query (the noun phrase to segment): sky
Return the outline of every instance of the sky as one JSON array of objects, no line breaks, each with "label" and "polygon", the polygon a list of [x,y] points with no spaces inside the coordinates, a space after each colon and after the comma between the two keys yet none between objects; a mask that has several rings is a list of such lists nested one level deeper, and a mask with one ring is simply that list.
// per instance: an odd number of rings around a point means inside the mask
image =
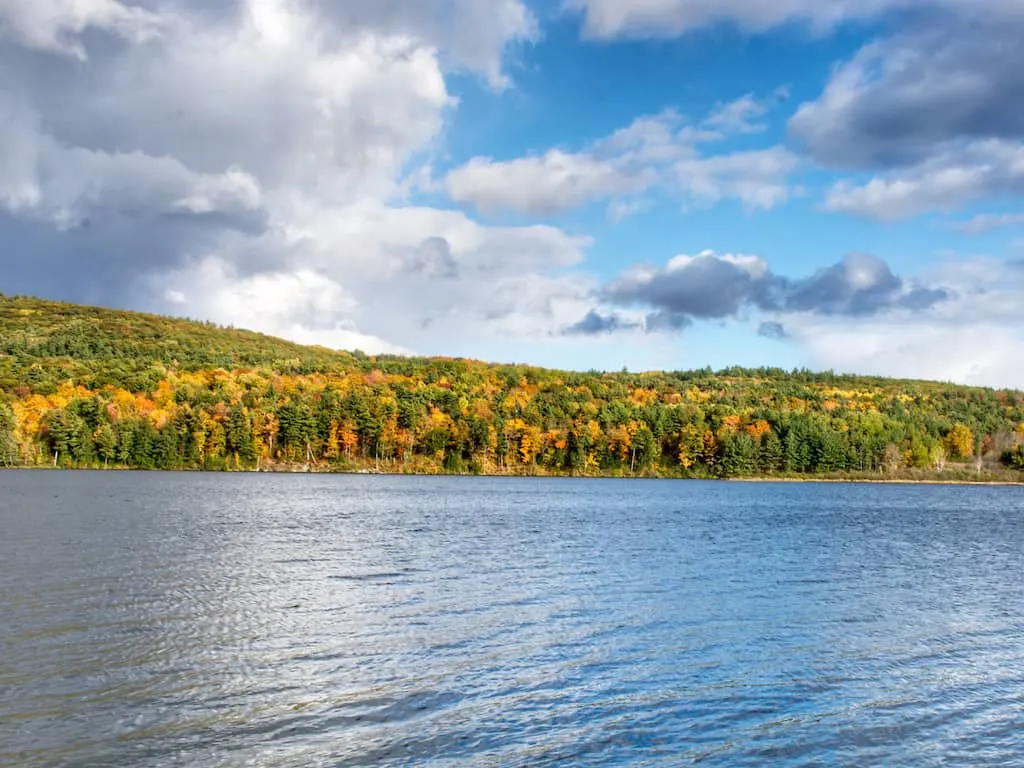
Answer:
[{"label": "sky", "polygon": [[1024,114],[1023,5],[1019,0],[30,0],[0,0],[0,291],[210,320],[338,349],[464,357],[585,370],[670,370],[764,364],[1024,388]]}]

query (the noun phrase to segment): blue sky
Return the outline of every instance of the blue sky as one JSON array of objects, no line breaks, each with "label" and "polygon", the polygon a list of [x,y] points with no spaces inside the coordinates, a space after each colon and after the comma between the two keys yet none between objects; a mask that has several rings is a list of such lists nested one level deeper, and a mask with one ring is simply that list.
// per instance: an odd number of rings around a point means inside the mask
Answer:
[{"label": "blue sky", "polygon": [[563,0],[225,0],[39,0],[0,6],[0,290],[204,318],[333,347],[471,357],[585,369],[675,369],[738,364],[820,368],[1024,387],[1017,364],[1024,342],[1017,319],[1024,294],[1024,115],[1019,111],[1024,85],[1016,53],[1024,39],[1024,6],[1014,0]]}]

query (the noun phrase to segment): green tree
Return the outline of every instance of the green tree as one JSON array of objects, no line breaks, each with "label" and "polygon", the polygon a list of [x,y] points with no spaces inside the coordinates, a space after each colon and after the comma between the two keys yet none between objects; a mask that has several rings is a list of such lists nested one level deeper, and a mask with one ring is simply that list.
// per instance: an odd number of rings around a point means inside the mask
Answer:
[{"label": "green tree", "polygon": [[778,436],[772,431],[763,436],[759,447],[757,463],[759,472],[765,474],[772,474],[781,470],[784,464],[783,445]]},{"label": "green tree", "polygon": [[13,411],[7,402],[0,401],[0,465],[12,466],[18,463],[18,446],[14,434],[16,424]]},{"label": "green tree", "polygon": [[98,427],[94,435],[94,440],[96,452],[100,459],[106,463],[115,461],[117,454],[117,437],[111,425],[105,423]]},{"label": "green tree", "polygon": [[[251,422],[242,405],[237,404],[230,409],[225,431],[226,449],[229,454],[237,455],[242,461],[251,462],[255,457]],[[329,437],[325,434],[325,440]]]}]

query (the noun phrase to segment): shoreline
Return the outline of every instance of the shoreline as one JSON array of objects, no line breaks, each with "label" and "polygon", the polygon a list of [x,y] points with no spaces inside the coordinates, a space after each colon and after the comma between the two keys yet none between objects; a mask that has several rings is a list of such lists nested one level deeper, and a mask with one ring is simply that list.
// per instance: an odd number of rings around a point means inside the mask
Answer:
[{"label": "shoreline", "polygon": [[101,472],[163,472],[219,474],[318,475],[369,475],[403,477],[455,477],[616,480],[683,481],[764,484],[853,484],[908,485],[989,486],[1024,486],[1024,479],[1014,480],[998,478],[978,479],[908,478],[799,476],[691,477],[648,475],[539,473],[533,474],[519,473],[421,472],[400,472],[372,469],[328,469],[283,467],[252,469],[212,469],[196,468],[150,469],[124,466],[100,467],[0,466],[0,471]]}]

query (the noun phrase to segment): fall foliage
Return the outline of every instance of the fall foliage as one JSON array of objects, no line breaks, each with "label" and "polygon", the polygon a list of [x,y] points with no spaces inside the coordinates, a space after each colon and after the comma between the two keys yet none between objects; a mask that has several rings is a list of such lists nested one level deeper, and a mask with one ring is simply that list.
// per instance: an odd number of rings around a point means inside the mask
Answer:
[{"label": "fall foliage", "polygon": [[773,369],[639,373],[568,372],[456,359],[379,356],[302,346],[250,332],[182,320],[15,297],[0,297],[0,466],[39,466],[227,469],[286,468],[511,474],[584,474],[719,477],[851,473],[892,475],[912,470],[1024,469],[1024,394],[922,382]]}]

